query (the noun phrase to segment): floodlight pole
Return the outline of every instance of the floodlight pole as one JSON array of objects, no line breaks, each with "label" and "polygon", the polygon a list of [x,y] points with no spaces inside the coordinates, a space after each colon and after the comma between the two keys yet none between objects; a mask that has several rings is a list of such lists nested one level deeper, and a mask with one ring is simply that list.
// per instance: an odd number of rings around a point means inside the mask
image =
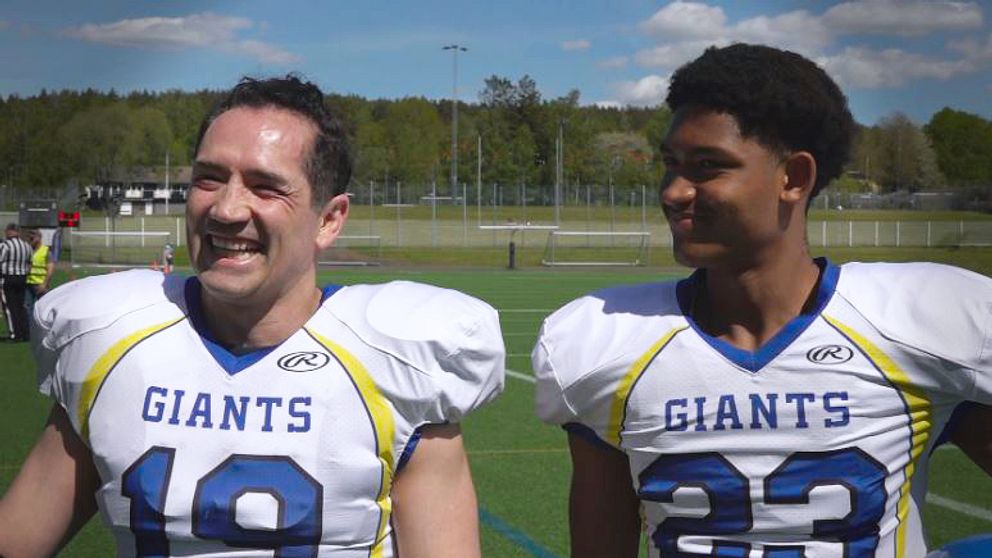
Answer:
[{"label": "floodlight pole", "polygon": [[451,50],[453,55],[453,78],[452,101],[452,124],[451,167],[450,176],[452,197],[456,196],[458,182],[457,175],[457,159],[458,109],[457,84],[458,69],[457,60],[459,51],[464,52],[468,50],[466,47],[456,44],[453,44],[442,47],[443,50]]}]

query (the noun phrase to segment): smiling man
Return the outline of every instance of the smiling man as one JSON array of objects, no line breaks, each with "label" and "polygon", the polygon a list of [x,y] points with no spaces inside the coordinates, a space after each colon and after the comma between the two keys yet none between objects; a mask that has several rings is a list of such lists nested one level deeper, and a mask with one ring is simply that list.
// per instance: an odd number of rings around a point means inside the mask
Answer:
[{"label": "smiling man", "polygon": [[[678,261],[696,271],[682,281],[611,288],[579,298],[547,318],[533,353],[539,416],[568,430],[573,466],[570,506],[572,557],[637,557],[640,526],[646,527],[651,556],[921,558],[927,553],[921,516],[926,487],[927,460],[956,407],[967,400],[992,403],[992,280],[963,270],[934,264],[835,264],[810,255],[805,237],[810,200],[842,170],[855,128],[844,95],[822,69],[797,54],[762,46],[741,44],[711,49],[673,74],[667,101],[674,115],[661,147],[666,169],[660,192]],[[992,433],[987,426],[955,439],[978,461],[992,471]],[[981,406],[964,419],[972,423],[988,419]]]},{"label": "smiling man", "polygon": [[479,556],[476,500],[458,424],[466,414],[495,397],[503,386],[504,350],[494,309],[458,292],[405,282],[348,287],[316,286],[316,255],[333,244],[347,218],[350,169],[344,134],[316,86],[289,77],[261,81],[246,79],[205,119],[197,146],[187,210],[189,249],[197,276],[186,278],[142,270],[89,278],[57,288],[37,304],[35,346],[42,391],[55,399],[47,427],[0,504],[0,556],[15,558],[51,555],[99,509],[114,534],[120,556],[459,557]]}]

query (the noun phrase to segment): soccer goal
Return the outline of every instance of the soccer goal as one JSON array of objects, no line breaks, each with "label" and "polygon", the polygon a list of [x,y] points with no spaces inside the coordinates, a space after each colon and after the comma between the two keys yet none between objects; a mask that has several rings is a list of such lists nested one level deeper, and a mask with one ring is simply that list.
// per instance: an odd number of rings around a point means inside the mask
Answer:
[{"label": "soccer goal", "polygon": [[69,234],[70,262],[73,267],[149,267],[155,264],[161,263],[164,245],[170,242],[171,233],[163,231],[83,231],[71,230]]},{"label": "soccer goal", "polygon": [[377,265],[381,261],[382,249],[381,235],[343,235],[337,237],[332,247],[321,252],[318,264],[322,266],[362,266]]},{"label": "soccer goal", "polygon": [[550,231],[541,264],[547,266],[631,266],[644,265],[647,261],[650,238],[650,232],[569,231]]}]

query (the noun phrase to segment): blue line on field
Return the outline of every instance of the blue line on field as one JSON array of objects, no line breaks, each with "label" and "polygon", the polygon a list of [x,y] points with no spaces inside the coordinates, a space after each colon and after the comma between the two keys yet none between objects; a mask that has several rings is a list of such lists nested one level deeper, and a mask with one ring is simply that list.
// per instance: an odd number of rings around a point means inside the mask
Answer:
[{"label": "blue line on field", "polygon": [[518,530],[484,508],[480,506],[479,513],[481,523],[497,531],[503,536],[536,558],[557,558],[557,556],[544,548],[524,533]]}]

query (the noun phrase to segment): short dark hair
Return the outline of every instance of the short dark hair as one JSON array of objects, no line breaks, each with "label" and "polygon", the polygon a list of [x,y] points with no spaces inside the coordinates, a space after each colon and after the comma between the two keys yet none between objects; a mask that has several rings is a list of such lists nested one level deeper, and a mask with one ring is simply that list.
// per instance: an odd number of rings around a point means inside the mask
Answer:
[{"label": "short dark hair", "polygon": [[699,107],[729,114],[735,118],[744,137],[753,137],[768,148],[787,153],[793,151],[809,151],[817,162],[817,176],[811,198],[833,179],[839,176],[849,157],[855,126],[844,95],[835,82],[816,64],[796,53],[761,45],[734,44],[723,48],[710,47],[700,57],[678,69],[672,76],[666,102],[673,112],[683,107]]},{"label": "short dark hair", "polygon": [[313,146],[304,163],[304,171],[312,187],[313,205],[319,207],[329,198],[346,192],[351,175],[351,164],[347,139],[341,120],[328,109],[324,102],[324,95],[315,84],[302,80],[292,73],[280,78],[257,79],[244,76],[224,99],[214,107],[201,124],[195,146],[194,157],[199,150],[203,138],[211,123],[224,112],[239,107],[261,108],[266,107],[276,107],[296,113],[314,124],[317,131]]}]

